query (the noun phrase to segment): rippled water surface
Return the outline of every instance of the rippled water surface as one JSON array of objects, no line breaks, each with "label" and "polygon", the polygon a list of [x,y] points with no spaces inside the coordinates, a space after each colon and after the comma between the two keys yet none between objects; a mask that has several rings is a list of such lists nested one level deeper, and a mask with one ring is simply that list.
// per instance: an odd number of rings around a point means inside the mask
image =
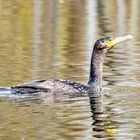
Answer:
[{"label": "rippled water surface", "polygon": [[25,1],[21,0],[15,1],[6,0],[1,0],[0,5],[0,86],[10,86],[36,79],[47,79],[52,78],[67,79],[86,83],[88,79],[90,58],[93,44],[99,38],[106,35],[113,36],[129,34],[133,35],[133,40],[122,43],[118,45],[108,53],[104,65],[104,71],[103,84],[105,88],[103,92],[103,97],[98,99],[94,99],[90,101],[87,95],[69,96],[70,95],[60,96],[51,95],[45,98],[41,96],[24,96],[0,94],[0,139],[5,140],[13,140],[17,139],[26,140],[40,140],[53,139],[67,140],[81,139],[88,140],[92,139],[119,140],[139,140],[140,138],[140,80],[140,31],[139,27],[140,23],[140,1],[135,0],[131,1],[117,0],[81,0],[77,1],[71,0],[35,0]]}]

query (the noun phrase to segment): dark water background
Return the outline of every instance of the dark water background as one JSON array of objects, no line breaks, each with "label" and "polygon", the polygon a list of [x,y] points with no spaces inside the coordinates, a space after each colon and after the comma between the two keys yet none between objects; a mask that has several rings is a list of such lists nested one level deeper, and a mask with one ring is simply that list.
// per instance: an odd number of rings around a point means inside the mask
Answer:
[{"label": "dark water background", "polygon": [[88,79],[90,58],[93,44],[99,38],[106,35],[113,36],[129,34],[133,35],[133,40],[120,44],[110,51],[106,58],[104,68],[104,76],[103,83],[105,87],[103,94],[103,105],[98,102],[104,111],[103,114],[92,112],[88,97],[56,97],[52,96],[49,98],[41,100],[36,97],[21,97],[12,95],[8,96],[0,95],[0,140],[13,140],[17,139],[26,140],[40,140],[53,139],[61,140],[65,139],[72,140],[82,139],[87,140],[93,139],[114,140],[140,140],[140,81],[140,20],[140,1],[136,0],[60,0],[11,0],[1,0],[0,3],[0,86],[9,86],[36,79],[45,79],[54,78],[74,80],[82,83],[86,83]]}]

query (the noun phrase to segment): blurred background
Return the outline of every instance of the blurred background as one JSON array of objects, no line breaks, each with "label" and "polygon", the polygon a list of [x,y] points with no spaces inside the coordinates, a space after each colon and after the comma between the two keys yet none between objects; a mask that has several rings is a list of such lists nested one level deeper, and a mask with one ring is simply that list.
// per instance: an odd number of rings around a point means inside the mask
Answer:
[{"label": "blurred background", "polygon": [[139,27],[140,23],[140,13],[139,9],[140,3],[138,0],[105,0],[107,1],[99,0],[46,0],[30,0],[26,1],[20,0],[0,0],[0,77],[1,75],[0,85],[9,86],[35,79],[40,79],[57,78],[74,80],[86,83],[88,79],[91,52],[95,41],[103,36],[110,36],[115,37],[120,35],[131,34],[135,38],[131,41],[125,42],[119,45],[111,51],[105,61],[104,73],[104,84],[139,84],[140,80],[140,71],[139,67],[140,61],[140,54],[139,56],[140,48],[139,46],[140,42],[140,31]]},{"label": "blurred background", "polygon": [[[58,100],[54,98],[43,101],[38,99],[27,98],[11,95],[7,97],[0,96],[0,139],[5,140],[13,140],[17,139],[26,140],[45,140],[49,139],[66,140],[84,139],[86,140],[102,138],[105,140],[139,140],[140,136],[140,95],[140,32],[140,0],[0,0],[0,86],[10,86],[36,79],[45,79],[54,78],[74,80],[85,84],[88,80],[90,61],[93,46],[96,40],[104,36],[109,36],[114,37],[129,34],[133,35],[133,39],[120,44],[110,51],[105,59],[103,83],[108,90],[104,92],[103,97],[104,112],[108,117],[102,121],[99,130],[99,122],[98,118],[91,110],[88,97],[71,98]],[[94,125],[97,120],[97,126]]]}]

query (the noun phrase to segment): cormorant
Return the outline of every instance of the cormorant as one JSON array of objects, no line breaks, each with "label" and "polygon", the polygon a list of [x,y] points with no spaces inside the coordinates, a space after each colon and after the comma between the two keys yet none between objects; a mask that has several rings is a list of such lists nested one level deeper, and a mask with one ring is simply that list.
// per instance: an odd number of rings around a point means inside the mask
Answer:
[{"label": "cormorant", "polygon": [[130,35],[125,35],[127,36],[117,37],[113,39],[112,37],[104,37],[96,41],[94,46],[91,58],[90,71],[89,80],[87,85],[84,85],[77,82],[66,80],[48,79],[50,80],[38,80],[27,83],[24,83],[19,85],[13,86],[9,88],[13,94],[18,94],[16,93],[24,94],[42,92],[59,92],[72,94],[75,93],[87,93],[92,92],[97,95],[100,94],[102,86],[102,73],[103,65],[105,54],[117,44],[125,40],[130,39],[133,37]]}]

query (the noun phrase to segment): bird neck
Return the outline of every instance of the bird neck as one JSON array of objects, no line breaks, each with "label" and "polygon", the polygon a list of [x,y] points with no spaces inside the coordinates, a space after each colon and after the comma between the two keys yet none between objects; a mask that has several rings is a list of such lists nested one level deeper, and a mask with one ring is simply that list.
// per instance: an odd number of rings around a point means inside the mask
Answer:
[{"label": "bird neck", "polygon": [[102,76],[103,64],[105,55],[105,51],[103,50],[101,50],[97,49],[96,43],[93,49],[91,60],[90,69],[90,74],[88,84],[89,85],[93,87],[97,86],[100,87],[102,86]]}]

